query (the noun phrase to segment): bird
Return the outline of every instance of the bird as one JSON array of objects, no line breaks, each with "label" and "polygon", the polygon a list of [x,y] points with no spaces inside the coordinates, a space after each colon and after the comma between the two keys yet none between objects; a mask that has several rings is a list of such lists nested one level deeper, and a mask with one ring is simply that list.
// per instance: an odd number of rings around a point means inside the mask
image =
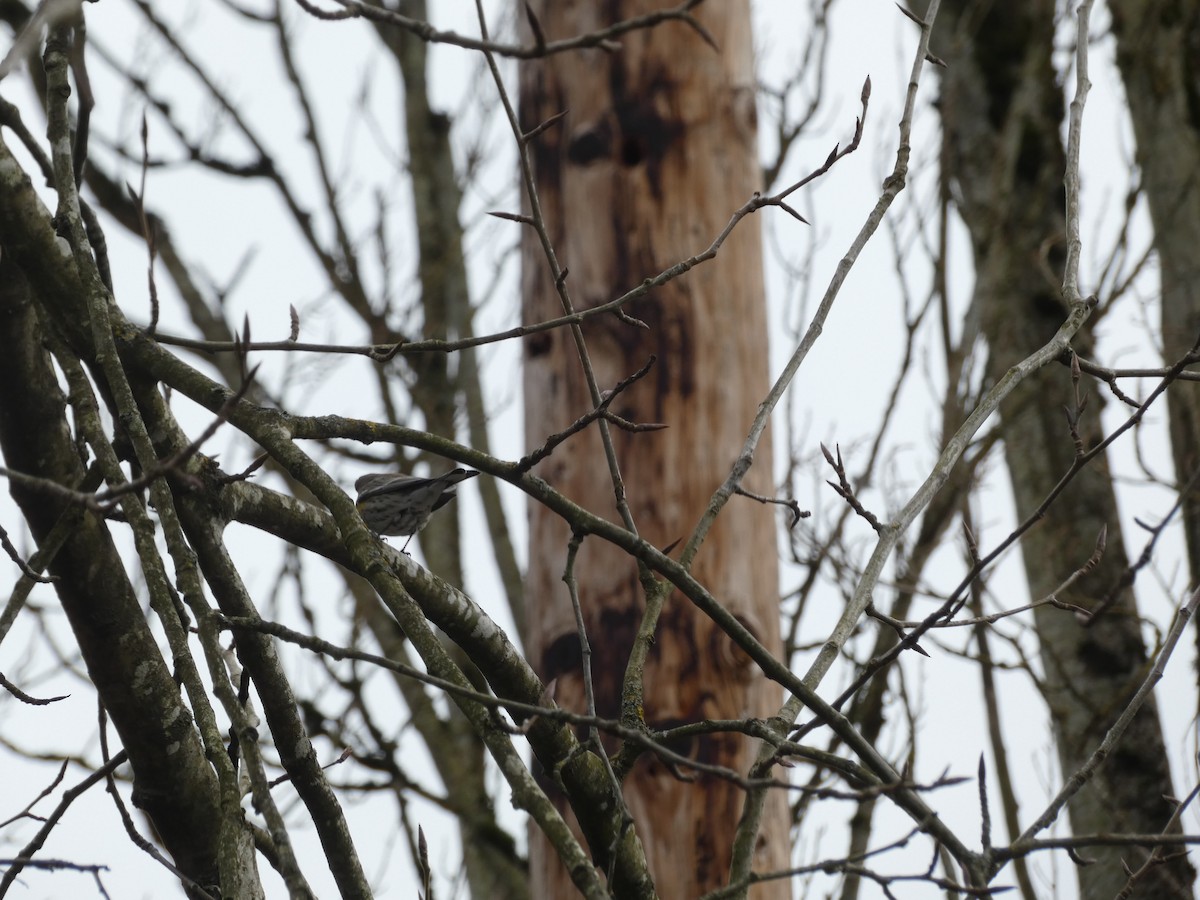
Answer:
[{"label": "bird", "polygon": [[433,479],[401,474],[376,473],[360,476],[355,483],[357,494],[356,506],[366,525],[379,535],[409,536],[402,549],[404,553],[413,536],[426,525],[434,512],[455,498],[457,484],[478,475],[478,471],[456,468]]}]

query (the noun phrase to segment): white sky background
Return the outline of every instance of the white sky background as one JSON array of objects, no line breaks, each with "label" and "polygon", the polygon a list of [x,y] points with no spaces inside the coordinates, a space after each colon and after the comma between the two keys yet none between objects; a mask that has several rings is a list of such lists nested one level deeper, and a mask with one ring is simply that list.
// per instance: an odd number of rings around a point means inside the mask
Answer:
[{"label": "white sky background", "polygon": [[[876,198],[880,182],[893,164],[898,121],[917,33],[889,0],[844,0],[834,8],[824,99],[811,133],[793,152],[788,170],[795,178],[820,165],[835,142],[850,140],[864,76],[873,78],[872,101],[862,148],[796,199],[812,230],[770,210],[740,227],[767,227],[773,375],[791,351],[796,322],[803,323]],[[365,341],[355,321],[341,314],[270,188],[208,176],[181,166],[150,173],[147,204],[167,218],[177,246],[221,285],[253,254],[228,304],[233,323],[249,314],[255,339],[283,338],[287,332],[289,303],[302,313],[301,340]],[[300,66],[314,98],[347,203],[362,228],[379,188],[395,208],[392,288],[414,299],[415,244],[406,224],[411,201],[396,159],[400,109],[395,72],[366,23],[319,23],[288,5]],[[821,339],[796,379],[789,401],[803,458],[814,458],[818,441],[840,444],[852,474],[889,393],[903,334],[903,299],[887,233],[881,228],[849,277]],[[511,143],[495,111],[495,94],[476,53],[435,46],[429,75],[436,107],[462,116],[455,139],[484,147],[482,179],[468,194],[464,208],[473,300],[489,295],[476,326],[480,333],[515,323],[516,226],[481,215],[484,210],[518,208]],[[292,98],[281,82],[278,52],[268,31],[249,28],[212,3],[157,4],[268,140],[314,208],[321,206]],[[918,779],[974,774],[979,754],[988,750],[975,667],[939,647],[964,648],[967,632],[924,642],[933,659],[906,659],[905,689],[918,699]],[[1115,235],[1132,150],[1107,37],[1091,48],[1091,91],[1084,126],[1084,290],[1092,290],[1099,265]],[[204,101],[127,0],[87,5],[90,39],[144,75],[193,136],[212,132],[214,150],[245,159],[243,145]],[[44,856],[111,865],[103,880],[113,898],[179,895],[173,878],[135,855],[104,793],[94,789],[56,830]],[[885,481],[860,497],[881,516],[896,509],[933,464],[943,375],[937,334],[927,327],[920,337],[924,370],[907,386]],[[1023,821],[1030,821],[1060,782],[1043,705],[1020,674],[1000,678],[1010,756],[1019,777]],[[355,357],[324,361],[259,354],[266,384],[305,412],[375,415],[359,385],[369,363]],[[34,709],[0,697],[2,736],[22,735],[41,750],[96,759],[95,712],[85,691],[68,701]],[[379,797],[346,809],[380,897],[414,897],[411,865],[403,843],[372,842],[394,831],[395,805]],[[1169,668],[1158,697],[1180,794],[1195,781],[1193,644],[1188,638]],[[914,202],[932,222],[936,184],[936,72],[925,67],[908,189],[888,214],[912,247]],[[144,103],[95,56],[89,65],[98,103],[93,119],[93,153],[111,171],[108,140],[134,147]],[[762,80],[776,86],[795,63],[808,22],[793,1],[754,2]],[[482,356],[494,409],[493,452],[510,459],[522,453],[516,344],[485,347]],[[19,625],[0,648],[0,670],[40,697],[79,686],[61,675],[43,639]],[[1138,588],[1142,610],[1164,629],[1186,581],[1178,535],[1172,531]],[[1139,555],[1144,537],[1131,518],[1156,521],[1171,505],[1169,492],[1139,485],[1128,439],[1116,449],[1116,471],[1134,474],[1121,485],[1122,521],[1131,557]],[[1106,365],[1159,365],[1159,360],[1131,303],[1100,327],[1098,358]],[[132,319],[146,321],[145,248],[114,225],[106,229],[120,302]],[[0,757],[0,820],[20,809],[50,780],[53,766],[24,764],[8,753]],[[851,804],[830,804],[800,837],[804,862],[842,855]],[[412,816],[426,826],[440,897],[452,896],[457,856],[446,817],[416,802]],[[240,528],[237,540],[249,586],[258,600],[266,600],[280,578],[277,547]],[[992,477],[976,501],[981,547],[986,553],[1012,526],[1006,478]],[[931,801],[971,844],[978,841],[977,788],[971,783],[935,795]],[[17,897],[90,896],[87,876],[26,871]],[[319,896],[335,896],[310,830],[296,828],[305,873]],[[824,468],[810,467],[796,494],[802,508],[837,509]],[[804,635],[818,643],[841,610],[842,597],[827,590],[805,620]],[[431,2],[436,26],[476,34],[472,2]],[[990,580],[994,598],[1007,607],[1024,601],[1023,581],[1012,558]],[[920,872],[927,864],[927,843],[919,839],[877,863],[884,872]],[[1172,473],[1159,408],[1151,414],[1143,449],[1166,479]],[[959,227],[951,277],[960,309],[970,288],[969,246]],[[490,565],[468,572],[468,587],[493,615],[502,615]],[[1043,886],[1057,878],[1061,897],[1075,894],[1073,875],[1064,856],[1037,860]],[[949,590],[963,574],[958,548],[941,554],[929,573],[938,589]],[[249,451],[222,432],[212,448],[229,471],[249,462]],[[160,272],[164,331],[191,332]],[[930,273],[918,246],[904,263],[914,297],[923,297]],[[908,821],[881,804],[875,846],[908,831]],[[43,126],[16,74],[3,82],[3,96],[22,105],[35,133]],[[333,580],[309,585],[310,602],[326,591],[328,616],[345,615],[349,607]],[[0,854],[15,853],[37,826],[27,823],[0,830]],[[893,720],[880,748],[894,759],[904,756],[908,725]],[[151,114],[151,153],[178,159],[178,146]],[[287,589],[263,614],[296,626],[294,598]],[[804,264],[815,241],[807,295],[780,264]],[[1144,319],[1156,324],[1155,281],[1141,281]],[[14,533],[16,516],[6,492],[0,494],[0,523]],[[764,156],[770,156],[771,106],[760,107]],[[871,547],[870,529],[855,522],[850,531],[865,556]],[[782,420],[775,429],[777,466],[789,455]],[[843,665],[826,678],[827,696],[839,689],[849,672]],[[507,492],[517,528],[524,526],[519,494]],[[1120,423],[1121,407],[1109,401],[1104,410],[1110,428]],[[1091,32],[1104,34],[1108,15],[1098,8]],[[477,511],[473,485],[461,491],[466,510]],[[347,489],[361,470],[338,464]],[[52,593],[39,587],[34,601],[54,609]],[[998,792],[992,787],[994,830],[1000,839]],[[136,185],[138,166],[124,162],[121,176]],[[365,91],[372,117],[359,115],[355,101]],[[902,896],[932,896],[930,889],[905,885]],[[804,574],[784,568],[785,592]],[[493,28],[506,3],[491,2]],[[83,770],[72,766],[64,784],[78,782]],[[826,878],[811,886],[823,893],[834,885]],[[333,770],[335,781],[361,774]],[[283,888],[267,874],[273,897]]]}]

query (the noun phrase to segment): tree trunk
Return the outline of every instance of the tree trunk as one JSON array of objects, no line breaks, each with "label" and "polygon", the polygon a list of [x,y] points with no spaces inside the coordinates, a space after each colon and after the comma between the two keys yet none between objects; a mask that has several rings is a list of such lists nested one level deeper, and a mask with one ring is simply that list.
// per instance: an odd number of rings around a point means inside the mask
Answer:
[{"label": "tree trunk", "polygon": [[[466,265],[458,216],[462,198],[451,150],[451,118],[432,108],[427,89],[427,44],[409,32],[377,23],[379,36],[395,60],[402,79],[404,119],[419,252],[417,269],[425,334],[459,338],[470,318]],[[432,758],[457,815],[464,873],[471,897],[480,900],[526,900],[529,882],[510,840],[497,823],[487,789],[484,744],[464,715],[453,705],[439,718],[422,687],[399,677],[397,683],[428,746],[442,748]],[[413,369],[412,398],[430,433],[455,436],[460,412],[456,394],[477,388],[467,381],[475,370],[474,349],[459,353],[453,372],[446,353],[414,354],[404,361]],[[461,590],[464,583],[460,546],[458,504],[452,504],[429,522],[418,540],[429,569]],[[389,658],[407,658],[404,636],[371,591],[366,592],[359,610]],[[449,639],[442,639],[447,652],[465,672],[477,674],[467,654]],[[428,18],[424,0],[410,0],[398,7],[404,14],[420,20]],[[486,431],[471,445],[487,453]],[[482,491],[496,493],[495,483],[489,479]],[[439,474],[444,465],[435,460],[432,474]]]},{"label": "tree trunk", "polygon": [[[622,35],[618,51],[588,50],[521,64],[521,118],[525,130],[566,109],[569,115],[531,145],[541,206],[575,305],[579,310],[603,303],[709,244],[735,210],[760,188],[749,10],[745,0],[704,5],[698,16],[721,47],[716,51],[683,23]],[[632,421],[666,423],[667,430],[644,433],[613,432],[630,508],[641,536],[661,547],[687,535],[726,476],[767,387],[767,333],[759,223],[745,220],[715,259],[625,309],[649,326],[645,331],[607,315],[582,327],[600,387],[607,390],[657,356],[655,368],[618,398],[612,412]],[[661,897],[692,897],[726,883],[743,792],[726,781],[704,776],[685,782],[655,758],[644,756],[623,783]],[[645,718],[653,728],[712,718],[772,715],[782,698],[723,634],[676,594],[666,604],[645,675]],[[773,509],[739,497],[723,512],[695,563],[694,571],[771,649],[780,649],[776,541]],[[634,561],[612,547],[593,541],[584,544],[575,567],[590,642],[598,715],[616,718],[621,710],[621,681],[645,604]],[[581,646],[562,577],[570,534],[567,524],[537,505],[532,509],[528,584],[530,656],[545,679],[557,678],[559,704],[582,710]],[[592,407],[571,332],[562,329],[528,339],[525,345],[526,437],[532,449]],[[537,472],[588,509],[615,512],[614,491],[595,427],[559,447]],[[646,10],[651,4],[627,2],[533,2],[547,40],[583,33]],[[525,322],[532,323],[563,314],[542,249],[530,230],[523,240]],[[744,772],[754,757],[749,741],[715,734],[675,748],[694,759]],[[567,875],[537,834],[530,839],[534,896],[559,898],[572,893]],[[761,839],[757,870],[783,868],[788,859],[786,806],[777,795]],[[770,444],[765,440],[745,487],[772,495]],[[790,896],[786,880],[761,889],[760,897]]]},{"label": "tree trunk", "polygon": [[[1162,346],[1167,365],[1179,360],[1200,338],[1200,260],[1195,249],[1200,245],[1200,80],[1195,63],[1200,57],[1200,5],[1194,0],[1165,3],[1160,0],[1112,0],[1113,31],[1117,39],[1117,62],[1123,78],[1137,145],[1137,161],[1143,173],[1143,189],[1154,226],[1154,246],[1158,257],[1162,294]],[[1182,385],[1168,397],[1169,421],[1176,478],[1183,492],[1182,515],[1192,585],[1200,579],[1200,459],[1200,391]]]},{"label": "tree trunk", "polygon": [[[1051,61],[1054,33],[1055,0],[1015,4],[973,4],[960,1],[942,5],[933,50],[949,64],[943,76],[944,163],[952,177],[960,211],[971,233],[975,256],[977,293],[989,354],[987,373],[991,381],[1053,334],[1067,313],[1060,290],[1065,255],[1062,126],[1064,101]],[[1044,604],[1033,612],[1041,646],[1045,692],[1064,778],[1075,772],[1092,753],[1144,675],[1146,658],[1134,596],[1127,589],[1109,611],[1087,627],[1063,610]],[[1107,526],[1107,549],[1098,567],[1060,598],[1091,609],[1112,591],[1128,565],[1110,476],[1103,456],[1088,464],[1021,545],[1031,596],[1043,598],[1089,558],[1101,529]],[[1068,807],[1075,834],[1106,832],[1158,833],[1168,824],[1172,787],[1155,703],[1145,704],[1118,749]],[[1019,518],[1030,516],[1071,465],[1075,454],[1062,406],[1074,402],[1068,369],[1055,366],[1022,383],[1001,411],[1005,453]],[[1083,897],[1112,897],[1127,881],[1121,860],[1136,868],[1148,852],[1140,849],[1092,847],[1084,854],[1097,862],[1077,869]],[[1185,858],[1179,857],[1152,870],[1138,886],[1138,897],[1189,897],[1194,874]],[[1101,437],[1097,391],[1078,425],[1085,448],[1093,447]],[[1087,356],[1090,337],[1082,332],[1075,349]]]},{"label": "tree trunk", "polygon": [[[171,672],[161,655],[103,516],[14,481],[9,488],[39,547],[61,543],[57,552],[50,550],[49,573],[56,577],[55,590],[78,643],[83,662],[133,767],[134,802],[147,814],[177,868],[200,887],[223,887],[219,861],[221,813],[218,785]],[[21,266],[30,262],[15,229],[9,230],[17,200],[10,191],[0,191],[0,240],[4,245],[4,260],[0,264],[0,337],[6,350],[0,358],[0,451],[10,469],[78,489],[87,477],[67,420],[68,406],[45,343],[47,338]],[[95,490],[98,478],[86,486]]]}]

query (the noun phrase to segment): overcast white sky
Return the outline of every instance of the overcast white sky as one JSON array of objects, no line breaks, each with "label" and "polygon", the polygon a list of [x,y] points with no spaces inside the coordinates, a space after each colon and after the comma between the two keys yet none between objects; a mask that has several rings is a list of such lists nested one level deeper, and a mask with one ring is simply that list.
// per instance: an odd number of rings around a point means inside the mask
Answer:
[{"label": "overcast white sky", "polygon": [[[819,165],[836,142],[850,139],[863,77],[873,78],[872,103],[863,148],[796,200],[814,226],[808,230],[784,215],[761,217],[768,235],[774,374],[791,350],[792,336],[867,214],[894,159],[898,117],[918,34],[890,0],[842,0],[834,8],[824,101],[812,135],[793,152],[789,170],[799,175]],[[151,173],[147,203],[167,217],[177,244],[221,284],[254,252],[229,306],[234,322],[249,314],[256,339],[286,336],[289,304],[302,311],[302,339],[362,341],[358,327],[327,301],[327,291],[267,187],[230,183],[183,167]],[[886,400],[901,344],[903,302],[889,236],[881,230],[847,282],[823,336],[802,370],[789,402],[805,455],[816,453],[817,441],[840,443],[853,470],[856,443],[871,433]],[[401,230],[409,200],[394,155],[399,104],[395,77],[367,24],[316,22],[290,6],[297,50],[355,209],[368,209],[381,185],[395,207],[397,258],[412,270],[412,235]],[[484,209],[517,208],[511,149],[499,122],[484,118],[496,101],[475,54],[440,46],[431,54],[434,103],[463,117],[456,139],[474,142],[483,123],[487,165],[465,205],[473,298],[479,300],[499,273],[499,287],[482,310],[480,331],[515,321],[515,226],[482,216]],[[250,117],[262,123],[274,150],[292,165],[303,166],[305,149],[273,44],[209,2],[159,4]],[[971,775],[987,746],[974,667],[932,647],[932,659],[906,661],[904,682],[920,713],[918,779],[935,779],[947,765],[957,775]],[[1092,90],[1085,122],[1084,285],[1113,237],[1132,155],[1108,39],[1092,48]],[[93,790],[56,831],[45,855],[111,865],[103,880],[113,898],[177,896],[173,878],[135,858],[105,795]],[[90,38],[125,64],[152,75],[152,84],[196,134],[217,119],[126,0],[87,5]],[[898,486],[919,484],[934,459],[941,363],[933,332],[922,337],[927,372],[904,393],[907,408],[885,484],[862,497],[882,513],[904,501]],[[1059,782],[1042,705],[1021,675],[1003,681],[1012,756],[1022,776],[1022,815],[1029,820]],[[84,692],[64,703],[33,709],[0,697],[4,736],[23,735],[50,752],[96,758],[95,711]],[[394,805],[379,799],[346,810],[382,897],[412,897],[415,888],[404,846],[370,842],[392,830]],[[1195,778],[1191,643],[1173,662],[1159,694],[1177,782],[1185,787]],[[295,373],[285,398],[311,411],[372,415],[355,383],[367,362],[349,359]],[[929,215],[936,167],[935,73],[925,70],[909,187],[890,215],[913,246],[913,202]],[[762,80],[777,85],[794,64],[808,23],[793,1],[754,2]],[[95,57],[90,68],[97,95],[93,144],[98,159],[111,160],[103,139],[135,143],[143,103]],[[516,345],[487,349],[496,453],[512,458],[521,452]],[[24,689],[45,696],[65,681],[37,636],[18,626],[0,648],[0,671],[29,673]],[[120,302],[132,319],[146,319],[145,248],[113,226],[107,230]],[[1099,356],[1108,364],[1159,364],[1133,306],[1101,327]],[[1149,577],[1138,584],[1144,611],[1164,625],[1184,586],[1178,537],[1173,534],[1159,555],[1160,583]],[[20,809],[50,780],[51,767],[22,764],[6,753],[1,759],[0,820]],[[418,802],[414,808],[430,834],[440,897],[453,896],[456,852],[441,814]],[[1133,556],[1142,548],[1132,515],[1156,520],[1170,505],[1166,491],[1123,485],[1123,514]],[[1005,480],[993,476],[978,502],[984,547],[1001,538],[1012,522]],[[851,805],[829,807],[824,832],[809,826],[802,837],[805,859],[840,855]],[[84,876],[26,872],[16,897],[88,896],[92,889]],[[969,836],[978,834],[977,789],[970,783],[934,798],[945,818]],[[431,2],[437,26],[476,34],[472,2]],[[960,251],[950,272],[960,308],[967,298],[971,276],[965,236],[958,228],[951,238]],[[796,496],[804,508],[827,509],[837,503],[817,470]],[[1024,585],[1011,562],[991,584],[1008,605],[1018,603]],[[275,557],[248,567],[251,587],[265,597],[279,575]],[[491,574],[487,567],[468,573],[471,591],[496,615]],[[956,553],[946,552],[935,567],[937,587],[952,587],[963,571]],[[912,251],[903,268],[918,296],[928,281],[927,259]],[[1070,864],[1046,858],[1038,871],[1072,895]],[[806,621],[815,642],[840,611],[840,599],[830,591],[825,623],[818,612]],[[809,260],[813,297],[803,294],[782,264]],[[151,116],[151,152],[178,154],[165,128]],[[877,842],[909,830],[908,820],[884,811]],[[888,868],[918,872],[927,862],[922,851],[888,858]],[[3,82],[3,96],[32,110],[28,90],[13,76]],[[0,832],[9,853],[21,845],[35,827],[25,823]],[[320,896],[334,896],[328,874],[312,863],[304,869]],[[231,470],[249,461],[247,449],[228,441],[222,461]],[[187,331],[186,319],[168,303],[163,310],[163,330]],[[1169,476],[1170,464],[1160,437],[1143,448]],[[0,495],[0,523],[14,533],[15,513],[6,492]],[[894,728],[882,749],[900,756],[905,732]],[[214,148],[239,152],[227,131],[214,132]],[[776,427],[777,462],[787,457],[787,429]],[[287,361],[271,360],[264,379],[280,379]],[[1103,34],[1108,17],[1101,7],[1093,20],[1093,34]],[[796,585],[801,573],[784,568],[784,590]],[[361,116],[353,102],[366,94],[372,116]],[[826,681],[831,694],[848,673],[839,670]],[[122,177],[136,184],[137,167],[123,163]],[[966,634],[941,639],[949,647],[962,648]],[[473,486],[461,491],[468,509],[474,508]],[[53,596],[43,590],[36,601],[53,608]],[[246,537],[247,560],[262,551]],[[65,783],[78,781],[83,770],[72,766]],[[1147,279],[1142,290],[1149,304],[1155,285]],[[1154,323],[1158,313],[1151,305],[1140,313]],[[906,888],[903,896],[931,896],[918,888]],[[764,128],[764,157],[774,152]],[[300,859],[317,860],[316,846]]]}]

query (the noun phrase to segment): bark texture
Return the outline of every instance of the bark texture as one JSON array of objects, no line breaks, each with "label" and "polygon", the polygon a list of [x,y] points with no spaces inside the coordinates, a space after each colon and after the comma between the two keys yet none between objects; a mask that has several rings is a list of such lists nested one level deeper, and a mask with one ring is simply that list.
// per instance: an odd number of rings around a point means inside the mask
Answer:
[{"label": "bark texture", "polygon": [[[1142,173],[1142,186],[1154,227],[1154,243],[1161,279],[1162,344],[1165,361],[1170,365],[1187,353],[1200,338],[1200,219],[1200,19],[1200,4],[1192,0],[1113,0],[1109,3],[1117,42],[1117,61],[1124,83],[1137,146],[1137,161]],[[1184,492],[1182,514],[1192,585],[1200,578],[1200,390],[1193,384],[1176,383],[1168,397],[1169,422],[1176,478]]]},{"label": "bark texture", "polygon": [[[682,23],[624,35],[617,51],[589,50],[521,64],[521,119],[525,130],[566,109],[566,119],[540,136],[531,149],[543,211],[577,308],[595,307],[708,245],[736,209],[761,187],[756,148],[755,89],[747,2],[703,5],[698,16],[721,46],[718,52]],[[614,435],[630,506],[641,535],[660,547],[688,535],[731,466],[767,384],[767,334],[759,224],[743,221],[716,259],[626,309],[649,326],[646,331],[609,317],[593,320],[583,328],[601,389],[610,388],[657,356],[655,368],[617,400],[612,411],[633,421],[666,423],[664,432]],[[704,777],[687,784],[655,759],[643,758],[623,784],[662,897],[692,897],[725,883],[743,792],[724,781]],[[706,718],[774,714],[781,698],[725,636],[677,595],[668,600],[646,672],[645,720],[658,727]],[[737,497],[722,514],[696,561],[695,574],[727,602],[769,648],[779,648],[777,554],[772,509]],[[593,540],[584,544],[575,569],[590,640],[599,715],[620,715],[622,677],[644,604],[635,563],[615,549]],[[530,656],[544,678],[558,678],[558,702],[582,709],[581,646],[562,577],[570,533],[563,521],[536,505],[532,510],[528,585]],[[592,405],[570,331],[559,330],[531,338],[525,345],[526,436],[531,449],[587,411]],[[616,517],[614,492],[595,428],[557,449],[537,472],[577,502]],[[540,2],[532,4],[548,39],[582,33],[649,9],[645,2]],[[553,280],[537,241],[528,234],[523,247],[525,322],[562,315]],[[752,747],[740,738],[712,735],[676,749],[694,758],[744,771],[752,759]],[[530,848],[534,896],[558,898],[570,893],[567,876],[535,834]],[[782,798],[775,798],[761,842],[758,870],[782,867],[787,861],[787,818]],[[772,494],[769,442],[764,440],[746,488]],[[760,897],[789,896],[786,881],[761,889]]]},{"label": "bark texture", "polygon": [[[990,381],[1049,338],[1067,313],[1060,290],[1065,255],[1062,127],[1064,99],[1051,62],[1055,9],[1053,0],[1016,4],[954,2],[942,5],[934,51],[949,63],[943,78],[944,163],[951,177],[957,205],[971,233],[977,273],[976,292],[989,352],[987,371]],[[1047,700],[1064,778],[1074,772],[1096,747],[1145,673],[1146,659],[1134,597],[1126,590],[1109,612],[1087,627],[1062,610],[1042,605],[1035,612]],[[1106,598],[1128,566],[1110,474],[1102,457],[1084,469],[1022,545],[1029,590],[1035,599],[1047,595],[1090,556],[1101,528],[1107,527],[1107,550],[1098,568],[1060,596],[1069,602],[1090,609]],[[1122,744],[1068,808],[1073,832],[1161,832],[1170,818],[1172,788],[1156,704],[1145,704]],[[1073,401],[1068,368],[1055,366],[1022,383],[1001,411],[1005,456],[1020,519],[1031,515],[1073,462],[1075,452],[1061,406]],[[1143,849],[1094,847],[1085,854],[1097,862],[1077,870],[1084,897],[1113,896],[1127,881],[1122,859],[1135,869],[1146,857]],[[1138,897],[1189,897],[1194,874],[1185,857],[1155,868],[1138,886]],[[1091,448],[1101,437],[1098,393],[1094,391],[1079,426],[1084,445]],[[1090,340],[1085,332],[1075,345],[1086,356]]]},{"label": "bark texture", "polygon": [[[9,488],[39,546],[45,546],[61,517],[68,533],[49,565],[49,573],[57,577],[54,588],[76,638],[89,675],[129,757],[133,772],[133,802],[147,814],[178,869],[202,888],[219,887],[218,836],[220,822],[217,783],[192,723],[192,716],[155,641],[105,520],[96,514],[14,481]],[[7,468],[74,488],[84,483],[85,470],[66,417],[67,403],[54,371],[31,290],[18,265],[22,254],[17,250],[0,262],[0,341],[6,349],[0,356],[0,397],[0,446]],[[8,252],[17,242],[7,239],[9,192],[0,193],[0,242]]]}]

